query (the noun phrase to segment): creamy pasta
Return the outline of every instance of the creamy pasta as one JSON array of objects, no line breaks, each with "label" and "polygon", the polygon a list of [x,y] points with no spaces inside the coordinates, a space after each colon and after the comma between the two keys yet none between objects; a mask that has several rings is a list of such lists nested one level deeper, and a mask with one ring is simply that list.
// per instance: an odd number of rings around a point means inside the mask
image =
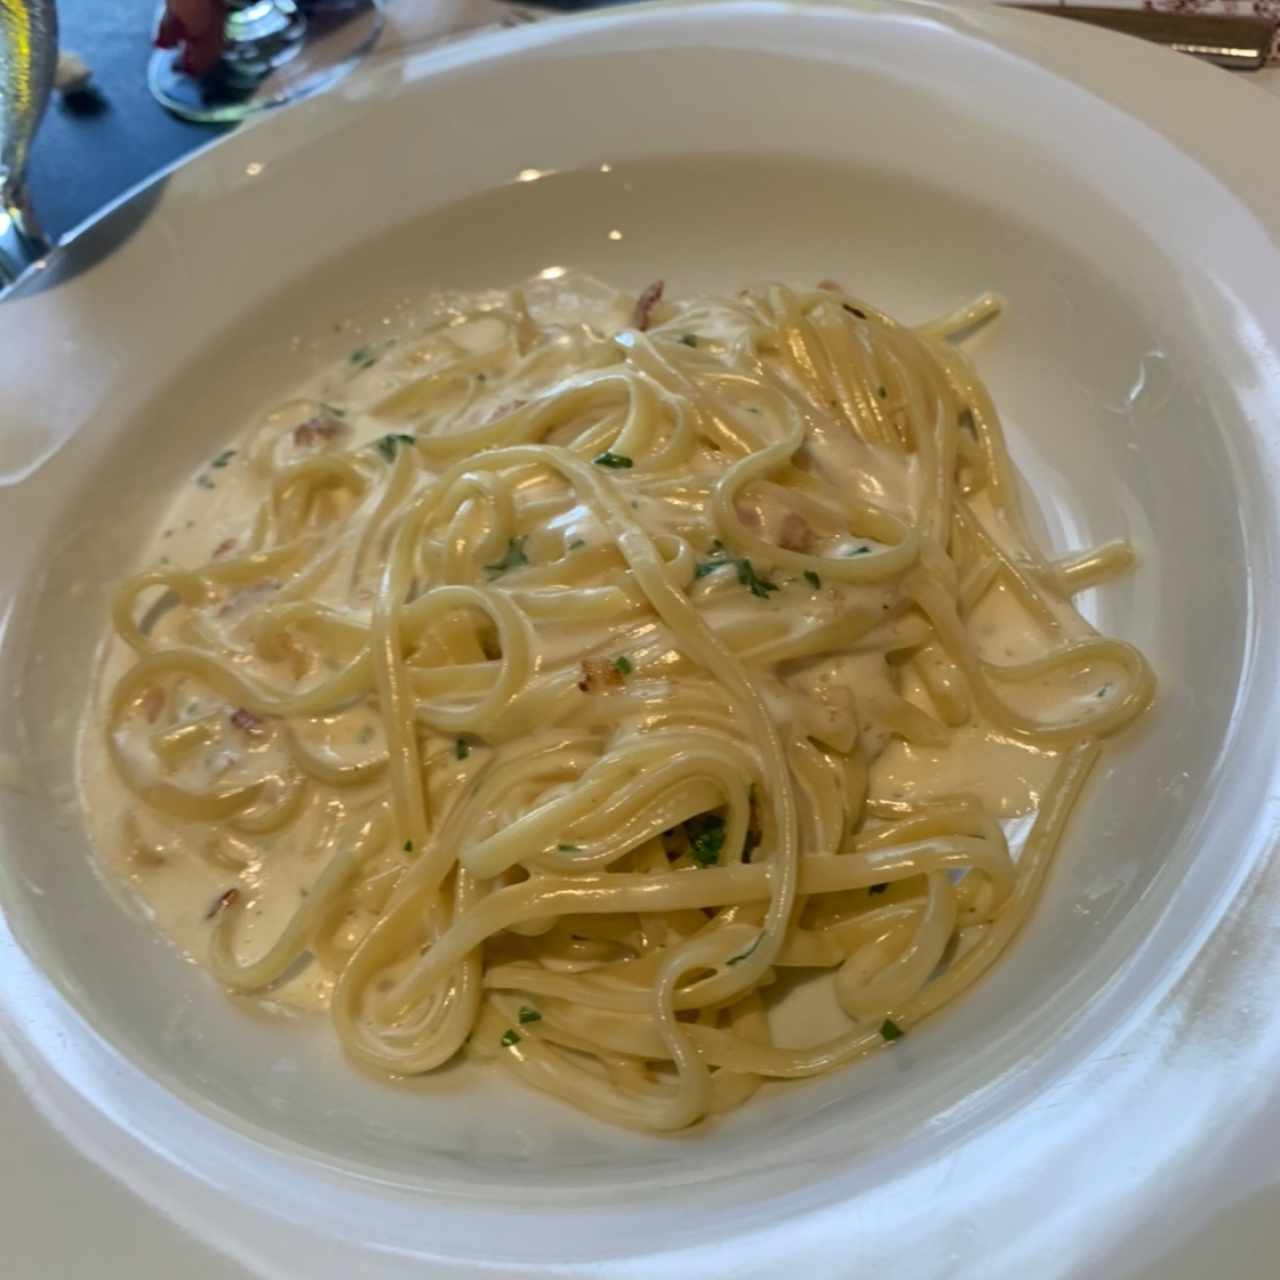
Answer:
[{"label": "creamy pasta", "polygon": [[[1095,633],[1071,598],[1131,564],[1122,542],[1053,560],[1028,535],[995,407],[954,340],[997,315],[991,296],[933,324],[908,328],[832,283],[802,291],[776,285],[670,303],[656,284],[636,300],[587,279],[436,300],[431,321],[414,334],[368,341],[211,461],[173,513],[151,564],[119,587],[80,764],[86,803],[104,859],[130,877],[164,928],[229,990],[324,1009],[350,1057],[387,1075],[422,1074],[471,1051],[599,1118],[644,1130],[676,1130],[744,1103],[764,1080],[826,1073],[896,1040],[981,977],[1027,918],[1099,745],[1147,707],[1154,677],[1135,648]],[[841,1022],[798,1046],[779,1031],[776,1002],[799,979],[828,985]],[[1035,823],[1015,860],[1001,821],[1032,813]]]}]

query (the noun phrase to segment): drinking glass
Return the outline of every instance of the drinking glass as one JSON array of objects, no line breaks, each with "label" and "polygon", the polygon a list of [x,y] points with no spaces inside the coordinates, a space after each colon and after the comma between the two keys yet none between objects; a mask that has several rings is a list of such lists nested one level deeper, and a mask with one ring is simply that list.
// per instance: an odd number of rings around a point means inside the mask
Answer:
[{"label": "drinking glass", "polygon": [[57,23],[53,0],[0,0],[0,287],[11,282],[24,268],[47,252],[49,248],[26,199],[24,180],[30,142],[47,104],[53,81],[57,52]]}]

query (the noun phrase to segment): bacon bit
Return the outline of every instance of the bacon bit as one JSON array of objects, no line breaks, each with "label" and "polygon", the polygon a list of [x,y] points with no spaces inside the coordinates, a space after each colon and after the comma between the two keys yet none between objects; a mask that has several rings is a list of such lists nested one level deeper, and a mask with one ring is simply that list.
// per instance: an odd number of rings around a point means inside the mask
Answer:
[{"label": "bacon bit", "polygon": [[790,551],[806,553],[812,550],[814,538],[813,531],[804,518],[796,512],[788,512],[781,525],[779,536],[779,546]]},{"label": "bacon bit", "polygon": [[240,707],[230,717],[230,723],[236,728],[248,733],[254,733],[260,729],[262,722],[260,718],[246,708]]},{"label": "bacon bit", "polygon": [[214,902],[204,916],[206,921],[214,919],[221,911],[237,902],[240,897],[240,889],[234,886],[224,891]]},{"label": "bacon bit", "polygon": [[221,542],[213,551],[213,558],[215,559],[223,557],[232,551],[237,546],[237,540],[233,537],[228,537]]},{"label": "bacon bit", "polygon": [[302,447],[312,447],[333,441],[343,431],[343,424],[328,415],[318,415],[300,424],[294,429],[293,438],[295,445]]},{"label": "bacon bit", "polygon": [[611,661],[600,659],[587,659],[582,662],[583,679],[577,684],[581,691],[589,693],[601,692],[611,688],[622,688],[625,682],[623,673]]},{"label": "bacon bit", "polygon": [[141,700],[141,709],[148,723],[155,724],[164,708],[166,700],[164,692],[156,686],[149,686]]},{"label": "bacon bit", "polygon": [[848,303],[842,303],[843,309],[857,317],[864,320],[867,319],[866,313]]},{"label": "bacon bit", "polygon": [[487,425],[515,412],[529,402],[523,398],[517,398],[501,403],[489,412],[483,425]]},{"label": "bacon bit", "polygon": [[657,280],[650,285],[640,294],[634,310],[633,321],[634,327],[641,331],[647,330],[651,320],[651,316],[654,309],[662,299],[664,288],[664,280]]}]

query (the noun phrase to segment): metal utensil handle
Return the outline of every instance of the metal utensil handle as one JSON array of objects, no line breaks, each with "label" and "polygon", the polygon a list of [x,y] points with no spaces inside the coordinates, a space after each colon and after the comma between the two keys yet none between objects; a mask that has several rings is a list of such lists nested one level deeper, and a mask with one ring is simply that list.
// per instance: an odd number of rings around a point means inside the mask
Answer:
[{"label": "metal utensil handle", "polygon": [[1139,37],[1233,70],[1256,70],[1265,65],[1275,37],[1276,23],[1269,19],[1088,6],[1033,4],[1016,6],[1051,15],[1070,19]]}]

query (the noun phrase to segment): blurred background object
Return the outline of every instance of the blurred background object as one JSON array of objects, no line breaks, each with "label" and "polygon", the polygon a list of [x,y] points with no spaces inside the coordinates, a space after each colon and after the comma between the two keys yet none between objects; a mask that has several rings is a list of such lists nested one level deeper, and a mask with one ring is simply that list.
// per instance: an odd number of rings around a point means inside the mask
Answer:
[{"label": "blurred background object", "polygon": [[156,28],[155,49],[148,64],[148,85],[159,102],[177,115],[196,122],[219,123],[236,121],[262,110],[277,107],[319,91],[352,70],[377,40],[384,26],[382,0],[168,0]]},{"label": "blurred background object", "polygon": [[53,84],[57,53],[57,24],[52,0],[0,0],[0,220],[0,282],[13,277],[47,247],[28,200],[25,177],[31,141],[44,113]]},{"label": "blurred background object", "polygon": [[[85,94],[61,94],[46,115],[30,157],[27,188],[47,234],[57,239],[116,199],[233,126],[234,121],[191,122],[164,109],[152,95],[148,82],[149,61],[157,53],[172,61],[182,50],[152,50],[157,27],[157,0],[57,0],[62,46],[76,51],[93,72]],[[384,28],[369,56],[380,57],[477,27],[500,23],[511,10],[499,0],[390,0],[383,10]],[[31,0],[0,0],[0,6],[25,8]]]}]

